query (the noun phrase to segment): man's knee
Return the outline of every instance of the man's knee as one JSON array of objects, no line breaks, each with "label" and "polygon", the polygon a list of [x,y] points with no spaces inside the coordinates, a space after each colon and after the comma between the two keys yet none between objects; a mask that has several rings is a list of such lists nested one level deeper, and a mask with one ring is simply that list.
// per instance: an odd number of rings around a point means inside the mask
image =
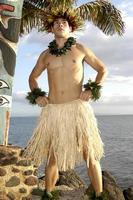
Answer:
[{"label": "man's knee", "polygon": [[95,159],[95,158],[93,154],[92,152],[89,156],[88,154],[85,150],[83,153],[83,157],[87,165],[89,161],[89,166],[90,168],[94,167],[98,162],[99,164],[99,161]]},{"label": "man's knee", "polygon": [[51,154],[48,159],[47,162],[47,166],[51,167],[56,165],[57,163],[56,158],[54,154]]}]

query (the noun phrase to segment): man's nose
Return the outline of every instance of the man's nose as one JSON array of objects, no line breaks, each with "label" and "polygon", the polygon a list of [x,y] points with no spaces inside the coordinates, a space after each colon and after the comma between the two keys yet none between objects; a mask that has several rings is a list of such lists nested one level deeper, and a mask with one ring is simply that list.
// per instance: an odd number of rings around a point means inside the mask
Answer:
[{"label": "man's nose", "polygon": [[59,27],[63,27],[63,23],[61,23],[63,22],[59,23]]}]

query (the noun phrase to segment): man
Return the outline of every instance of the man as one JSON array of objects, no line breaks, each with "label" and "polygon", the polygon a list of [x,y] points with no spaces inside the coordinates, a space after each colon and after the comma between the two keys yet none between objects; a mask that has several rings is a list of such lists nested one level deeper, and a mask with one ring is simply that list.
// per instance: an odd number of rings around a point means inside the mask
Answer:
[{"label": "man", "polygon": [[[54,35],[55,39],[54,43],[50,44],[48,49],[41,53],[34,68],[31,73],[29,79],[29,83],[31,91],[38,87],[37,79],[46,68],[48,75],[49,91],[48,96],[39,96],[35,101],[39,106],[43,107],[38,124],[31,139],[25,151],[26,156],[31,156],[38,165],[43,161],[44,157],[47,157],[47,162],[45,170],[46,192],[47,197],[52,198],[51,192],[54,188],[59,177],[58,170],[64,170],[71,169],[84,158],[87,166],[87,171],[97,196],[100,196],[103,190],[101,169],[99,161],[104,154],[102,141],[99,134],[95,117],[92,109],[89,104],[92,97],[92,93],[91,90],[83,90],[82,86],[84,74],[83,69],[83,61],[90,65],[93,69],[97,71],[97,75],[95,81],[98,84],[102,84],[107,73],[107,71],[104,65],[94,54],[90,49],[79,43],[73,40],[71,41],[70,34],[73,30],[73,26],[66,16],[66,15],[56,17],[50,27],[51,31]],[[56,50],[54,54],[52,51],[53,45]],[[57,51],[62,49],[61,54]],[[66,42],[70,39],[69,43]],[[69,46],[69,48],[65,47]]]}]

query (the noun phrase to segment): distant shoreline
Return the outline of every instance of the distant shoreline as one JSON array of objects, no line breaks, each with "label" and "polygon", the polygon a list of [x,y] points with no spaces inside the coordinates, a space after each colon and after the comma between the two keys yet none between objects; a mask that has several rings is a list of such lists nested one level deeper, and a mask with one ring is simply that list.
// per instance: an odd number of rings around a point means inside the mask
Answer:
[{"label": "distant shoreline", "polygon": [[[112,116],[110,117],[115,116],[133,116],[133,114],[96,114],[96,118],[97,117],[101,116],[100,117],[102,116],[104,117],[109,116],[107,117]],[[36,118],[37,117],[40,115],[33,115],[35,116],[11,116],[11,118],[15,118],[20,117],[26,118],[27,117],[27,118],[32,117]]]}]

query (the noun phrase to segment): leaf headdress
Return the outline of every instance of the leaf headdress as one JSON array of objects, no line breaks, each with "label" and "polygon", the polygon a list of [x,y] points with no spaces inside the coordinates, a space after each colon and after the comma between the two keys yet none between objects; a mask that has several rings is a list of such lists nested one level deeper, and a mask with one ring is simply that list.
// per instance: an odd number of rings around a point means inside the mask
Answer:
[{"label": "leaf headdress", "polygon": [[89,2],[81,5],[82,6],[77,7],[76,4],[77,1],[73,0],[24,0],[23,10],[22,15],[21,30],[21,34],[25,29],[28,33],[34,27],[38,29],[38,31],[43,31],[50,32],[51,23],[53,23],[54,19],[59,17],[60,16],[66,17],[71,23],[73,31],[74,31],[82,27],[84,23],[83,22],[87,21],[91,22],[101,30],[107,35],[112,35],[116,33],[121,36],[124,32],[125,25],[122,19],[121,12],[113,5],[109,2],[104,0],[98,0]]}]

